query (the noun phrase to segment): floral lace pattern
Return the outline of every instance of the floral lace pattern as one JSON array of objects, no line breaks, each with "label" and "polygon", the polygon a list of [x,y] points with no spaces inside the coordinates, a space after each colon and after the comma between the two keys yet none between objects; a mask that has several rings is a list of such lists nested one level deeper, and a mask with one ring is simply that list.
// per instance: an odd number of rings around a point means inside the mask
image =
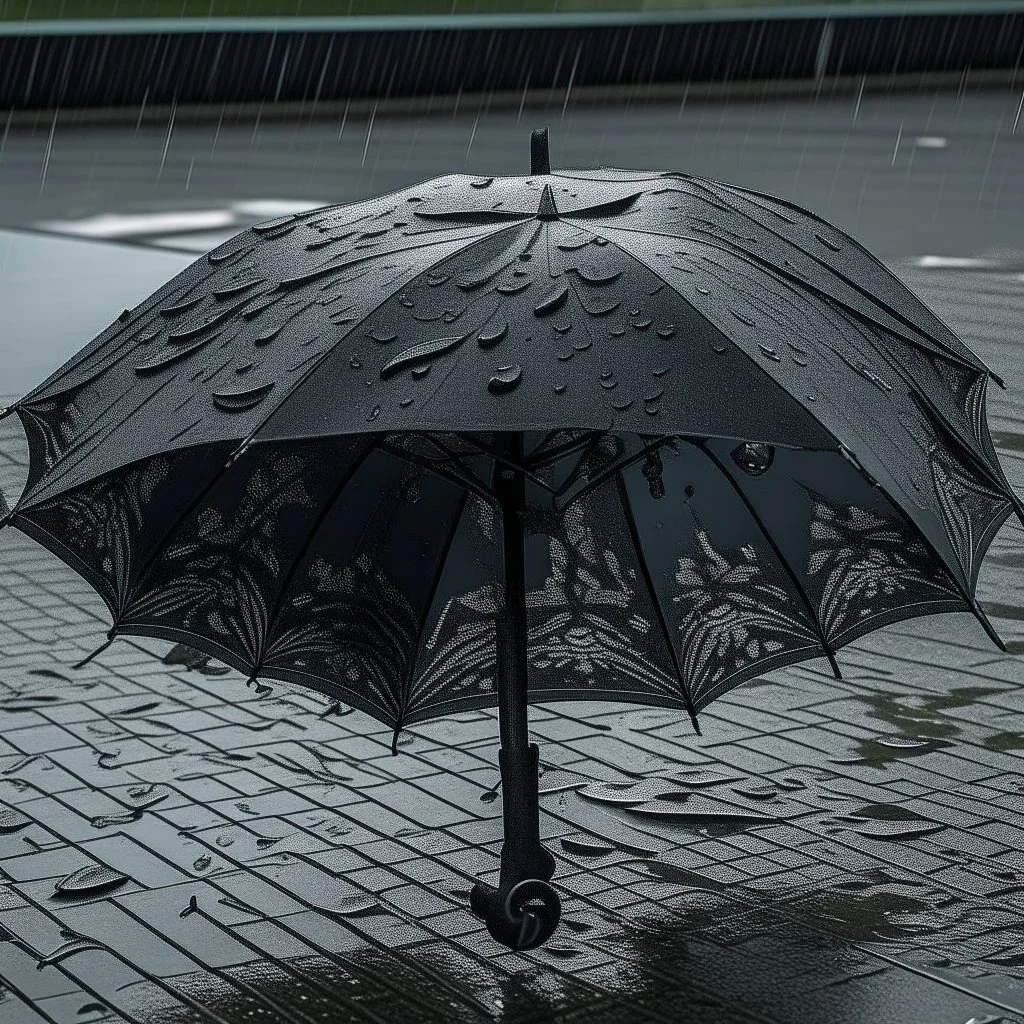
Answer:
[{"label": "floral lace pattern", "polygon": [[680,641],[682,672],[696,700],[748,668],[778,656],[798,645],[819,647],[816,631],[788,589],[772,578],[775,573],[751,544],[729,552],[716,549],[703,525],[694,522],[695,553],[678,559],[675,581],[679,590],[672,600],[681,606]]},{"label": "floral lace pattern", "polygon": [[169,474],[170,464],[167,458],[156,458],[138,464],[114,477],[105,477],[93,482],[55,502],[45,503],[35,513],[46,526],[51,514],[55,516],[58,539],[69,537],[74,538],[74,549],[107,584],[105,598],[116,612],[123,608],[138,560],[138,541],[146,508],[157,486]]},{"label": "floral lace pattern", "polygon": [[960,597],[956,587],[940,567],[922,539],[898,523],[876,512],[850,505],[835,506],[819,495],[812,494],[811,549],[807,572],[820,590],[818,612],[823,631],[830,642],[839,641],[843,635],[869,619],[908,604],[922,604],[930,601],[947,603]]},{"label": "floral lace pattern", "polygon": [[284,509],[290,505],[308,505],[310,500],[302,477],[310,462],[299,454],[287,453],[259,463],[249,476],[237,508],[230,512],[206,503],[166,546],[146,577],[150,586],[135,597],[126,613],[129,620],[146,620],[206,635],[225,647],[238,647],[247,662],[257,664],[269,624],[268,594],[282,574],[276,537]]}]

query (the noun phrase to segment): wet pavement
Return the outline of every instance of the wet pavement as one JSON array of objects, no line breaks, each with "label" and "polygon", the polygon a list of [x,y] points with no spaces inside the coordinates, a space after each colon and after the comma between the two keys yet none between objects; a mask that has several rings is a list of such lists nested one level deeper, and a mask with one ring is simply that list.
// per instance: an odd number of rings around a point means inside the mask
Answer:
[{"label": "wet pavement", "polygon": [[[990,550],[978,595],[1013,653],[1000,654],[969,615],[910,620],[842,650],[842,682],[816,664],[788,668],[731,692],[704,712],[700,739],[673,712],[590,703],[535,707],[532,727],[542,750],[542,835],[557,857],[564,925],[548,946],[524,956],[497,947],[465,906],[475,876],[495,877],[501,832],[494,714],[476,713],[409,729],[392,757],[390,732],[360,714],[277,683],[248,688],[240,675],[156,641],[122,639],[82,670],[69,668],[101,640],[107,624],[100,599],[56,558],[13,530],[0,534],[0,880],[0,1022],[263,1022],[660,1021],[945,1024],[1024,1022],[1024,530],[1009,522]],[[925,241],[898,232],[915,214],[899,205],[853,222],[855,157],[839,155],[846,129],[825,140],[805,118],[807,192],[766,181],[760,185],[808,202],[832,189],[831,215],[867,241],[875,234],[903,277],[1008,381],[990,397],[990,421],[1011,483],[1024,494],[1024,363],[1019,354],[1024,288],[1010,236],[1020,217],[1024,144],[1007,119],[979,153],[977,143],[1002,98],[962,111],[963,146],[943,100],[927,122],[928,103],[901,112],[909,136],[943,132],[958,162],[946,165],[952,212]],[[143,190],[80,196],[59,175],[21,204],[3,185],[0,219],[74,218],[144,204]],[[879,131],[858,159],[912,203],[935,204],[940,172],[888,163]],[[287,128],[278,125],[273,158],[259,163],[245,194],[287,196]],[[19,426],[0,423],[0,489],[16,495],[27,455]],[[987,269],[913,267],[924,253],[992,259]],[[27,157],[37,137],[9,138],[0,185],[16,152]],[[389,171],[403,181],[435,173],[423,165]],[[101,151],[96,137],[84,131],[75,145]],[[223,142],[246,148],[237,128]],[[152,188],[152,209],[170,203]],[[780,143],[778,160],[799,158]]]}]

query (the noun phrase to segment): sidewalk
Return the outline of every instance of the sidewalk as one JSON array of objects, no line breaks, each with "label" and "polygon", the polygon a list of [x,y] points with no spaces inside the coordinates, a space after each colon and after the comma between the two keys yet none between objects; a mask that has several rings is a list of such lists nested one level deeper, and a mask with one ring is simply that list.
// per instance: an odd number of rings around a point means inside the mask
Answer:
[{"label": "sidewalk", "polygon": [[[484,712],[411,729],[392,758],[389,733],[366,717],[276,683],[249,690],[236,672],[161,663],[169,644],[122,639],[80,672],[68,667],[100,642],[107,626],[100,600],[60,562],[12,529],[0,534],[0,880],[0,1019],[5,1024],[126,1020],[137,1022],[486,1021],[667,1021],[952,1024],[1024,1020],[1024,662],[993,649],[968,615],[910,621],[840,652],[844,681],[804,665],[738,688],[705,712],[701,739],[671,712],[582,703],[536,708],[532,724],[542,751],[542,829],[558,863],[565,907],[562,929],[547,947],[523,957],[499,948],[464,907],[474,874],[496,870],[500,832],[495,717]],[[935,271],[904,276],[940,312],[969,287],[975,312],[964,333],[981,356],[1003,364],[1024,303],[1008,276]],[[981,596],[1011,649],[1024,651],[1024,531],[1009,523],[988,554]],[[990,418],[1011,482],[1024,493],[1021,383],[991,395]],[[12,499],[26,458],[20,426],[10,418],[0,425],[0,488]]]}]

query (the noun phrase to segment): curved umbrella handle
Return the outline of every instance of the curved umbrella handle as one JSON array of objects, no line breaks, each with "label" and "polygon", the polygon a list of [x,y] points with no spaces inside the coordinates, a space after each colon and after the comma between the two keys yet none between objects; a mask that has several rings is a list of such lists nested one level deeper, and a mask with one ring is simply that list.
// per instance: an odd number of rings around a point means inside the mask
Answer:
[{"label": "curved umbrella handle", "polygon": [[561,901],[556,891],[547,881],[537,878],[526,878],[505,891],[478,882],[472,889],[470,901],[474,913],[485,920],[489,932],[494,939],[509,948],[520,951],[534,949],[548,940],[557,928],[561,914]]}]

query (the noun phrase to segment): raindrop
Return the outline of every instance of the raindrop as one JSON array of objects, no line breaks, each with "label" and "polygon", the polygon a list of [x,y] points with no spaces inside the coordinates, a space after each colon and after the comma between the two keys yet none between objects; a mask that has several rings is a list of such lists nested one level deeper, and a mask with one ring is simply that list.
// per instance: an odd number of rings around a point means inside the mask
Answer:
[{"label": "raindrop", "polygon": [[500,367],[488,382],[488,390],[493,394],[505,394],[511,392],[521,383],[522,375],[522,369],[518,364]]},{"label": "raindrop", "polygon": [[506,295],[512,295],[522,291],[529,287],[532,283],[532,279],[522,280],[509,284],[504,284],[500,285],[495,289],[499,294]]},{"label": "raindrop", "polygon": [[602,286],[610,284],[621,278],[622,270],[601,272],[596,270],[591,270],[580,268],[576,268],[576,273],[580,280],[584,283],[591,286]]},{"label": "raindrop", "polygon": [[13,833],[21,829],[26,827],[32,823],[31,819],[19,811],[12,808],[0,808],[0,835]]},{"label": "raindrop", "polygon": [[771,466],[774,460],[775,448],[768,444],[748,442],[738,446],[730,453],[735,464],[748,475],[755,477],[763,475]]},{"label": "raindrop", "polygon": [[663,376],[669,372],[670,367],[664,367],[664,368],[652,371],[652,375],[657,378],[659,378]]},{"label": "raindrop", "polygon": [[269,344],[278,334],[284,325],[278,325],[262,332],[253,339],[253,344],[258,347]]},{"label": "raindrop", "polygon": [[611,390],[618,386],[618,381],[612,380],[601,380],[601,386],[606,390]]},{"label": "raindrop", "polygon": [[158,337],[161,332],[158,330],[150,330],[138,336],[137,341],[140,344],[146,344],[152,341]]},{"label": "raindrop", "polygon": [[612,408],[618,411],[627,411],[634,403],[633,399],[612,404]]},{"label": "raindrop", "polygon": [[405,398],[400,401],[400,407],[405,408],[409,407],[412,404],[413,400],[412,398]]},{"label": "raindrop", "polygon": [[528,251],[524,251],[519,254],[519,259],[523,262],[527,262],[531,260],[533,254]]},{"label": "raindrop", "polygon": [[723,345],[713,345],[712,347],[714,352],[721,354],[725,353],[727,350],[727,346]]},{"label": "raindrop", "polygon": [[554,386],[554,392],[557,394],[561,394],[565,392],[566,388],[566,384],[561,383]]},{"label": "raindrop", "polygon": [[657,331],[658,336],[663,339],[671,338],[674,335],[675,331],[674,325],[670,324],[665,327]]},{"label": "raindrop", "polygon": [[219,391],[213,393],[212,398],[214,405],[219,409],[226,412],[241,412],[252,408],[264,399],[275,386],[273,382],[268,382],[242,391],[234,392]]},{"label": "raindrop", "polygon": [[560,353],[556,354],[556,357],[559,361],[566,362],[572,359],[576,353],[575,348],[564,353]]},{"label": "raindrop", "polygon": [[593,341],[588,338],[581,341],[574,343],[573,348],[577,351],[585,351],[592,347]]},{"label": "raindrop", "polygon": [[389,343],[397,339],[397,334],[388,330],[380,329],[376,329],[368,333],[369,338],[376,342],[383,344]]},{"label": "raindrop", "polygon": [[664,394],[664,390],[663,389],[654,393],[649,396],[644,396],[644,402],[649,404],[654,403],[658,401],[662,398]]},{"label": "raindrop", "polygon": [[428,275],[426,279],[428,286],[433,287],[437,287],[443,284],[449,280],[451,275],[447,274],[439,274],[435,275]]},{"label": "raindrop", "polygon": [[697,286],[696,290],[699,294],[704,295],[709,295],[711,291],[707,288],[702,286]]},{"label": "raindrop", "polygon": [[626,333],[625,328],[616,328],[609,332],[611,337],[621,337]]},{"label": "raindrop", "polygon": [[429,373],[432,367],[432,363],[427,365],[413,368],[411,376],[416,379],[421,379]]},{"label": "raindrop", "polygon": [[493,183],[493,178],[488,177],[470,182],[471,187],[478,189],[483,189],[488,187]]},{"label": "raindrop", "polygon": [[156,373],[183,359],[204,347],[217,337],[216,333],[206,338],[198,340],[191,345],[177,348],[168,355],[154,361],[136,366],[135,371],[140,377]]},{"label": "raindrop", "polygon": [[159,315],[168,318],[173,318],[191,309],[203,301],[205,296],[200,295],[171,306],[163,307],[158,310]]},{"label": "raindrop", "polygon": [[550,315],[560,309],[565,303],[568,297],[569,289],[567,284],[553,287],[534,307],[534,314],[539,317]]},{"label": "raindrop", "polygon": [[595,317],[605,316],[615,311],[621,304],[621,300],[613,300],[594,306],[589,306],[583,303],[583,307],[588,314]]},{"label": "raindrop", "polygon": [[756,327],[755,323],[751,319],[735,310],[730,310],[735,317],[748,327]]},{"label": "raindrop", "polygon": [[660,410],[658,406],[653,405],[645,405],[645,413],[650,416],[656,416]]},{"label": "raindrop", "polygon": [[436,339],[413,346],[401,352],[382,367],[380,371],[380,378],[386,380],[413,364],[428,359],[432,359],[461,345],[469,335],[459,335]]},{"label": "raindrop", "polygon": [[596,236],[593,243],[599,246],[603,246],[608,244],[608,239],[602,236]]},{"label": "raindrop", "polygon": [[638,331],[645,331],[652,325],[653,321],[648,318],[633,323],[634,329]]},{"label": "raindrop", "polygon": [[261,279],[253,279],[248,281],[238,282],[215,290],[211,293],[215,299],[219,301],[230,297],[252,288],[258,284],[263,283]]},{"label": "raindrop", "polygon": [[380,405],[375,405],[371,411],[366,418],[367,422],[372,422],[376,420],[380,415],[381,409]]},{"label": "raindrop", "polygon": [[762,353],[768,358],[776,362],[780,362],[781,358],[775,349],[763,343],[759,343],[759,347]]},{"label": "raindrop", "polygon": [[119,887],[130,880],[129,877],[104,865],[96,864],[78,870],[55,883],[55,892],[56,896],[71,897],[87,896],[109,891]]},{"label": "raindrop", "polygon": [[193,863],[193,868],[197,871],[204,871],[209,868],[212,862],[211,855],[205,854],[197,858]]},{"label": "raindrop", "polygon": [[479,334],[477,340],[480,347],[484,349],[494,348],[506,335],[508,331],[508,322],[506,321],[500,327],[491,329]]},{"label": "raindrop", "polygon": [[236,374],[241,375],[245,374],[253,368],[254,363],[250,361],[240,365],[235,368]]},{"label": "raindrop", "polygon": [[212,265],[226,262],[237,256],[241,256],[249,253],[253,251],[253,245],[244,245],[223,251],[218,250],[207,255],[208,262]]},{"label": "raindrop", "polygon": [[275,231],[288,225],[294,226],[294,215],[290,215],[255,225],[251,228],[254,232],[262,234]]},{"label": "raindrop", "polygon": [[833,242],[819,234],[815,232],[815,236],[820,242],[833,251],[837,252],[841,252],[841,247],[838,243]]},{"label": "raindrop", "polygon": [[356,356],[352,356],[349,362],[350,368],[355,369],[359,369],[363,366],[361,362]]},{"label": "raindrop", "polygon": [[495,790],[490,790],[481,794],[480,799],[482,802],[491,803],[497,799],[499,793]]},{"label": "raindrop", "polygon": [[805,360],[793,355],[792,360],[797,366],[806,367],[808,366],[808,362]]}]

